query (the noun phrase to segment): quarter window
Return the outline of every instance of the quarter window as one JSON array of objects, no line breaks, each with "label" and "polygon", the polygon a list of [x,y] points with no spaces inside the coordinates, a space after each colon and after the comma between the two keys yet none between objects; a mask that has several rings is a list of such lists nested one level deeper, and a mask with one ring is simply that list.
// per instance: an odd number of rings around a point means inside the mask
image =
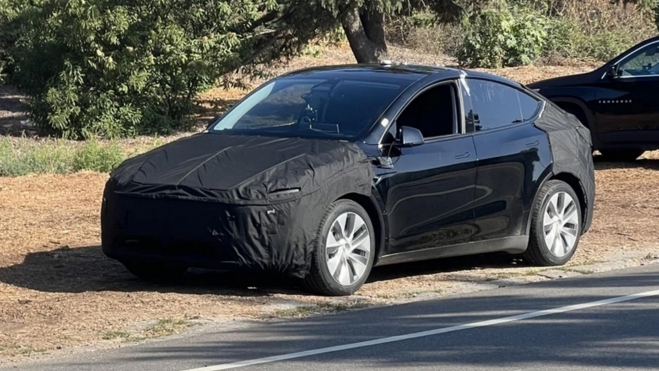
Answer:
[{"label": "quarter window", "polygon": [[540,106],[540,102],[534,98],[527,94],[521,91],[517,90],[517,92],[521,109],[522,119],[525,121],[532,119],[536,113]]},{"label": "quarter window", "polygon": [[539,103],[536,99],[517,89],[495,82],[484,80],[473,79],[467,81],[469,88],[469,97],[472,103],[473,111],[472,117],[467,121],[473,121],[474,131],[485,131],[523,122],[532,118],[538,109]]}]

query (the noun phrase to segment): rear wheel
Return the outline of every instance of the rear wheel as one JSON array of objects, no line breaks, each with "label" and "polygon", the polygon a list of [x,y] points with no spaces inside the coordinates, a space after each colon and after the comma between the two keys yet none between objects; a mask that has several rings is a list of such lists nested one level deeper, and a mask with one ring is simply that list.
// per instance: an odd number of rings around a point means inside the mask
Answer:
[{"label": "rear wheel", "polygon": [[187,270],[186,266],[174,264],[168,264],[156,262],[132,261],[123,261],[122,263],[129,272],[143,280],[159,282],[170,282],[179,279]]},{"label": "rear wheel", "polygon": [[572,188],[564,182],[557,180],[551,180],[542,187],[532,211],[531,231],[529,245],[523,256],[530,263],[541,266],[556,266],[566,264],[573,256],[577,248],[581,234],[582,218],[582,208],[578,197]]},{"label": "rear wheel", "polygon": [[305,281],[307,285],[311,290],[323,295],[337,296],[350,295],[359,290],[368,277],[374,262],[375,248],[374,228],[367,212],[356,202],[349,200],[340,200],[331,204],[321,222],[313,253],[311,270]]},{"label": "rear wheel", "polygon": [[606,150],[599,150],[605,160],[614,162],[623,161],[627,162],[634,161],[645,152],[639,149],[610,149]]}]

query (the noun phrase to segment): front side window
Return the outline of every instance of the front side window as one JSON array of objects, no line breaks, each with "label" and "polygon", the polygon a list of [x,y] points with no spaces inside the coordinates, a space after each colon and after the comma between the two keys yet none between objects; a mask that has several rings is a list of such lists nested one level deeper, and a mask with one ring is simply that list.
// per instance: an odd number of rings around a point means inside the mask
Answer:
[{"label": "front side window", "polygon": [[529,95],[509,86],[495,82],[485,80],[471,79],[467,81],[469,89],[469,98],[471,101],[473,112],[467,122],[473,122],[473,131],[485,131],[523,122],[533,118],[538,109],[540,102]]},{"label": "front side window", "polygon": [[371,127],[384,111],[407,86],[393,82],[381,82],[341,78],[325,79],[286,78],[272,81],[238,104],[215,124],[211,128],[210,132],[238,132],[258,135],[262,134],[324,138],[355,139]]},{"label": "front side window", "polygon": [[452,84],[444,84],[429,89],[419,95],[405,108],[396,121],[397,127],[408,126],[418,129],[422,134],[425,139],[430,139],[458,133],[458,120],[454,87]]},{"label": "front side window", "polygon": [[622,62],[617,73],[621,76],[648,76],[659,75],[659,42],[648,46],[636,52]]}]

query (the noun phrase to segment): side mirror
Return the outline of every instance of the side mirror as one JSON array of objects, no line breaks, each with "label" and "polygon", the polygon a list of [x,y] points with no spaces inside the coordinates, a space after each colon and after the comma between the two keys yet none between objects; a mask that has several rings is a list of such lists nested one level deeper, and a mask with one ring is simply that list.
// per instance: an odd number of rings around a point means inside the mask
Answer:
[{"label": "side mirror", "polygon": [[612,67],[611,65],[606,74],[608,78],[617,78],[618,76],[619,70],[619,66],[616,64],[612,65]]},{"label": "side mirror", "polygon": [[402,126],[399,131],[399,137],[397,141],[397,145],[404,147],[411,147],[420,145],[424,144],[424,139],[421,131],[415,128],[407,126]]}]

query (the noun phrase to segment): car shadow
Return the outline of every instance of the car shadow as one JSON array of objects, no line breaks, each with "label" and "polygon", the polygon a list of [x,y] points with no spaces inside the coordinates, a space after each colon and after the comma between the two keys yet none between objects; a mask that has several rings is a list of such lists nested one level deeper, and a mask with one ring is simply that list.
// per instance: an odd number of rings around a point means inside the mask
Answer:
[{"label": "car shadow", "polygon": [[636,169],[659,170],[659,159],[638,159],[634,161],[625,161],[615,162],[607,161],[601,156],[595,155],[593,159],[595,166],[595,170],[622,169]]},{"label": "car shadow", "polygon": [[[126,292],[147,291],[169,293],[206,294],[240,296],[246,297],[267,296],[275,294],[310,295],[305,289],[300,279],[264,273],[250,273],[212,270],[190,269],[182,279],[172,283],[154,283],[141,280],[131,274],[118,262],[105,256],[99,246],[89,246],[76,248],[61,248],[49,251],[34,252],[27,254],[23,261],[13,265],[0,268],[0,282],[10,285],[43,292],[74,293],[107,291]],[[367,282],[376,282],[420,275],[493,267],[506,268],[521,267],[525,265],[507,254],[490,254],[451,258],[393,265],[374,268]]]}]

